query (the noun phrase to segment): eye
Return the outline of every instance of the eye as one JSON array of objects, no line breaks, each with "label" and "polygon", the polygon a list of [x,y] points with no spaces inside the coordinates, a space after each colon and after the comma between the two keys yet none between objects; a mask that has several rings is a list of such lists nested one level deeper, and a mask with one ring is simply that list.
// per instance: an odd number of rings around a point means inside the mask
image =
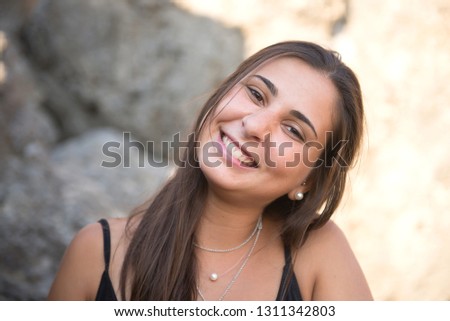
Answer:
[{"label": "eye", "polygon": [[255,89],[251,87],[247,86],[247,88],[252,97],[257,101],[257,102],[262,103],[264,102],[264,98],[262,94],[258,91]]},{"label": "eye", "polygon": [[304,142],[306,140],[303,134],[296,128],[290,125],[285,125],[286,130],[288,131],[294,136]]}]

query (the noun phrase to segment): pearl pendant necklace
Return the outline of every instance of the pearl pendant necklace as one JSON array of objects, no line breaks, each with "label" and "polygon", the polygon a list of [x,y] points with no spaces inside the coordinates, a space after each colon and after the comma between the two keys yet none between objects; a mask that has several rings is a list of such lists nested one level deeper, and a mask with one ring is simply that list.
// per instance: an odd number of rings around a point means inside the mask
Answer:
[{"label": "pearl pendant necklace", "polygon": [[[195,243],[193,245],[200,249],[208,252],[219,253],[224,253],[231,252],[233,251],[241,248],[249,242],[253,237],[256,234],[262,229],[262,216],[260,216],[254,230],[253,231],[249,237],[242,243],[234,248],[222,250],[203,247]],[[239,259],[237,263],[233,265],[233,266],[223,273],[222,272],[220,276],[224,276],[225,275],[235,268],[242,260],[244,258],[245,254],[244,255],[244,256]],[[213,282],[217,281],[219,277],[219,273],[214,272],[209,275],[209,280]]]},{"label": "pearl pendant necklace", "polygon": [[[228,284],[221,296],[219,297],[218,301],[223,301],[224,298],[228,293],[238,278],[245,267],[253,252],[255,248],[259,238],[260,233],[262,229],[262,222],[261,218],[258,222],[256,235],[252,246],[248,252],[245,256],[245,259],[243,256],[243,261],[240,267],[231,280]],[[211,281],[216,281],[219,277],[217,273],[211,273],[209,277]],[[198,286],[197,287],[197,291],[200,297],[203,301],[207,301],[206,300],[203,294]],[[231,269],[224,273],[225,274],[232,270]],[[237,262],[239,264],[241,260]],[[234,265],[232,269],[235,267]]]},{"label": "pearl pendant necklace", "polygon": [[244,255],[240,258],[239,259],[235,264],[226,271],[220,274],[214,272],[209,275],[209,280],[213,282],[217,281],[219,277],[220,275],[220,277],[224,276],[234,269],[235,269],[238,264],[243,260],[246,255],[244,252]]}]

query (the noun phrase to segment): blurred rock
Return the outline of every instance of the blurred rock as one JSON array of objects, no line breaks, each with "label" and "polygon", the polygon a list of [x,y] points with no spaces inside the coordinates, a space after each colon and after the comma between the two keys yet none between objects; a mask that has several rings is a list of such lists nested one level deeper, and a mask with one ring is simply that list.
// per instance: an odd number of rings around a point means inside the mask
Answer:
[{"label": "blurred rock", "polygon": [[2,0],[0,3],[0,30],[4,31],[12,34],[17,32],[22,26],[23,22],[27,17],[30,12],[38,0]]},{"label": "blurred rock", "polygon": [[51,117],[42,109],[43,95],[42,91],[37,82],[27,60],[23,54],[19,44],[14,37],[8,37],[6,47],[4,51],[5,78],[3,84],[0,84],[0,98],[1,106],[0,113],[5,123],[4,129],[10,148],[16,153],[26,157],[26,150],[33,145],[40,145],[44,149],[48,149],[52,147],[58,139],[59,133]]},{"label": "blurred rock", "polygon": [[[102,216],[125,216],[136,206],[148,199],[151,195],[169,175],[170,166],[158,167],[150,166],[147,160],[147,150],[139,150],[135,147],[130,147],[124,142],[123,133],[116,130],[107,128],[92,130],[57,146],[51,154],[50,163],[55,173],[63,183],[62,191],[64,202],[68,211],[72,211],[74,215],[80,212],[88,212]],[[109,148],[109,152],[105,154],[105,145],[112,142],[116,143],[115,148]],[[117,166],[110,165],[117,159],[121,160]],[[107,156],[114,152],[116,158]],[[90,206],[91,210],[86,211],[85,206]],[[127,155],[127,162],[123,161]],[[134,138],[132,142],[138,142]]]},{"label": "blurred rock", "polygon": [[[143,167],[139,166],[141,152],[135,148],[125,149],[123,132],[133,132],[132,141],[143,140],[161,141],[184,129],[195,116],[200,104],[192,99],[210,89],[240,62],[242,53],[242,40],[237,29],[226,28],[209,19],[193,16],[164,1],[58,1],[36,0],[14,1],[0,1],[0,221],[0,300],[40,300],[45,299],[66,246],[81,227],[102,217],[125,216],[136,206],[151,196],[169,174],[170,167],[149,166],[146,157]],[[113,151],[124,160],[127,153],[130,166],[119,165],[113,168],[102,167],[102,161],[112,161],[103,152],[103,144],[114,141],[121,145]],[[161,162],[165,158],[150,153],[151,158]]]},{"label": "blurred rock", "polygon": [[[130,167],[125,169],[122,165],[114,168],[102,168],[102,161],[110,161],[103,153],[103,145],[108,142],[117,142],[122,145],[122,133],[111,129],[99,129],[70,140],[54,149],[47,163],[36,160],[22,160],[11,157],[6,165],[8,172],[2,183],[7,189],[1,199],[0,208],[0,255],[2,259],[0,263],[0,299],[40,300],[45,299],[64,250],[77,231],[84,225],[94,222],[103,217],[126,216],[130,210],[148,198],[168,176],[170,168],[139,167],[139,157],[137,149],[130,150]],[[114,150],[123,158],[123,147]]]},{"label": "blurred rock", "polygon": [[42,93],[34,77],[30,66],[22,52],[18,43],[11,33],[0,32],[0,52],[0,66],[4,66],[4,74],[0,82],[0,163],[0,198],[0,206],[4,195],[9,189],[9,185],[2,179],[8,174],[10,184],[14,179],[10,176],[17,171],[17,167],[9,168],[20,162],[29,162],[32,167],[34,162],[45,162],[50,149],[56,142],[58,138],[58,132],[51,118],[41,107],[42,99]]},{"label": "blurred rock", "polygon": [[74,230],[79,229],[84,221],[82,213],[76,216],[70,217],[65,216],[64,205],[60,194],[62,182],[56,177],[48,164],[33,160],[22,160],[16,157],[10,156],[7,162],[3,164],[8,170],[2,181],[2,193],[0,203],[0,218],[2,222],[0,226],[0,280],[0,299],[7,300],[25,300],[44,299],[49,287],[57,258],[61,256],[68,241]]},{"label": "blurred rock", "polygon": [[142,140],[171,140],[174,134],[183,130],[193,120],[203,100],[198,98],[203,95],[235,68],[242,58],[242,39],[237,29],[225,28],[212,20],[187,14],[168,1],[126,1],[90,0],[86,1],[66,0],[43,0],[38,3],[29,22],[25,27],[25,37],[30,55],[40,70],[40,79],[48,92],[48,105],[62,124],[65,136],[77,135],[94,126],[114,126],[131,132]]}]

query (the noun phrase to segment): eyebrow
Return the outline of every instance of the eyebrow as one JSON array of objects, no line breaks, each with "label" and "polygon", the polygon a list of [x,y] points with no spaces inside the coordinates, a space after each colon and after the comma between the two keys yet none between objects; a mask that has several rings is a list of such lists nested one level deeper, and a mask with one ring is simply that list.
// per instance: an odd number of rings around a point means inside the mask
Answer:
[{"label": "eyebrow", "polygon": [[297,118],[305,123],[311,128],[314,133],[317,139],[317,137],[318,137],[315,129],[312,123],[304,114],[297,110],[291,110],[290,113],[293,116]]},{"label": "eyebrow", "polygon": [[253,76],[263,81],[265,85],[266,85],[273,96],[276,96],[278,92],[278,90],[276,86],[268,79],[260,75],[255,75]]}]

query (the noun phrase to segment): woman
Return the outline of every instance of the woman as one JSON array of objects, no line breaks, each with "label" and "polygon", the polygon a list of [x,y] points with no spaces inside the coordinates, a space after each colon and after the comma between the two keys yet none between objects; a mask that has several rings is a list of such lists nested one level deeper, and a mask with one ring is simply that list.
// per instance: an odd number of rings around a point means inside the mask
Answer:
[{"label": "woman", "polygon": [[111,219],[89,225],[79,232],[67,250],[49,295],[49,299],[74,300],[332,300],[367,300],[372,298],[367,283],[354,255],[342,232],[330,219],[342,198],[348,170],[354,162],[361,143],[363,128],[363,107],[359,83],[353,72],[341,62],[337,54],[312,43],[304,42],[284,42],[267,47],[246,60],[219,86],[206,103],[199,116],[183,164],[143,211],[137,212],[128,219]]}]

